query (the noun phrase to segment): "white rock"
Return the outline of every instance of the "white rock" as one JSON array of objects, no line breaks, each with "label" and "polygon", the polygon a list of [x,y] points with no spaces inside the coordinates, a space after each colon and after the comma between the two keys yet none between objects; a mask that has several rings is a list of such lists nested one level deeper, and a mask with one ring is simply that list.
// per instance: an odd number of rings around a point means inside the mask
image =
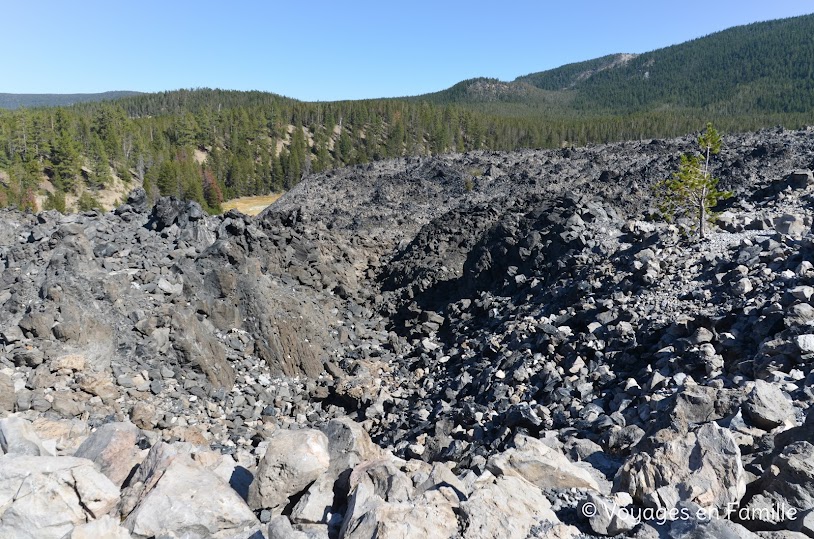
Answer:
[{"label": "white rock", "polygon": [[260,530],[260,524],[251,510],[235,491],[215,474],[194,461],[188,455],[176,455],[159,476],[151,476],[151,486],[141,494],[142,498],[126,519],[124,525],[136,539],[158,536],[179,537],[188,530],[196,530],[197,534],[214,539],[231,539],[235,537],[248,537],[253,533]]},{"label": "white rock", "polygon": [[132,537],[128,530],[119,526],[118,519],[114,519],[108,515],[105,515],[99,519],[88,522],[77,526],[70,532],[61,539],[131,539]]},{"label": "white rock", "polygon": [[749,278],[745,277],[735,282],[733,286],[733,292],[738,295],[745,295],[753,290],[753,286]]},{"label": "white rock", "polygon": [[274,509],[285,505],[291,496],[302,492],[324,472],[330,468],[330,457],[327,436],[319,431],[311,429],[303,430],[278,430],[270,438],[266,452],[259,465],[254,481],[250,487],[248,500],[250,506],[256,509],[267,508]]},{"label": "white rock", "polygon": [[808,354],[809,353],[814,353],[814,334],[803,334],[795,337],[795,343],[802,353]]},{"label": "white rock", "polygon": [[101,517],[114,510],[119,501],[119,489],[103,475],[97,471],[90,460],[71,457],[34,456],[6,456],[0,457],[0,506],[4,510],[0,516],[0,537],[19,539],[61,539],[76,526]]},{"label": "white rock", "polygon": [[804,301],[809,301],[814,293],[814,287],[808,286],[802,285],[804,286],[798,286],[793,288],[790,292],[794,298]]},{"label": "white rock", "polygon": [[515,439],[515,447],[493,456],[488,461],[487,468],[496,476],[511,476],[520,477],[540,488],[581,488],[599,491],[601,487],[587,470],[570,462],[564,454],[546,445],[539,440],[520,434]]},{"label": "white rock", "polygon": [[524,539],[531,536],[531,529],[542,524],[547,526],[546,533],[543,537],[576,537],[580,534],[575,528],[563,525],[551,509],[551,505],[539,488],[520,477],[514,476],[493,477],[491,473],[487,472],[476,481],[476,489],[460,506],[461,519],[465,524],[464,539],[492,539],[498,537],[508,539]]},{"label": "white rock", "polygon": [[38,435],[30,422],[17,416],[11,416],[0,420],[0,449],[6,454],[37,456],[53,456],[55,451],[48,449]]},{"label": "white rock", "polygon": [[339,536],[345,539],[447,539],[458,535],[458,521],[450,503],[437,499],[430,500],[424,497],[408,502],[387,503],[375,494],[369,483],[363,482],[356,485],[348,502],[348,507]]}]

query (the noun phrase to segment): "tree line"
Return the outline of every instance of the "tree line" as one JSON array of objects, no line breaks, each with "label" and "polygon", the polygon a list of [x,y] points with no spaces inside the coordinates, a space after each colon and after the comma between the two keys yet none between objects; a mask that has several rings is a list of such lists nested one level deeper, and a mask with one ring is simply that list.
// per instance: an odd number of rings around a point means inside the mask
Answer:
[{"label": "tree line", "polygon": [[30,208],[44,178],[52,183],[54,196],[98,191],[110,185],[114,177],[143,184],[152,196],[172,195],[200,201],[210,211],[218,211],[223,199],[289,189],[308,173],[399,156],[464,151],[486,147],[488,135],[483,115],[451,106],[388,100],[352,101],[333,103],[305,103],[268,93],[223,91],[203,89],[147,94],[115,101],[54,108],[20,109],[0,113],[0,204]]},{"label": "tree line", "polygon": [[[218,212],[224,199],[288,190],[309,173],[407,155],[424,155],[485,149],[547,148],[634,139],[676,136],[695,131],[709,119],[727,133],[778,125],[795,128],[812,123],[811,112],[730,113],[683,107],[663,107],[655,111],[621,113],[579,112],[546,108],[544,113],[528,114],[529,103],[489,102],[461,104],[395,99],[306,103],[268,93],[201,89],[144,94],[115,101],[60,107],[0,111],[0,205],[28,209],[65,209],[65,195],[78,197],[76,210],[100,206],[94,195],[112,184],[116,177],[127,185],[143,185],[152,198],[170,195],[195,200],[210,212]],[[36,208],[37,197],[42,198],[45,179],[51,183],[42,208]]]}]

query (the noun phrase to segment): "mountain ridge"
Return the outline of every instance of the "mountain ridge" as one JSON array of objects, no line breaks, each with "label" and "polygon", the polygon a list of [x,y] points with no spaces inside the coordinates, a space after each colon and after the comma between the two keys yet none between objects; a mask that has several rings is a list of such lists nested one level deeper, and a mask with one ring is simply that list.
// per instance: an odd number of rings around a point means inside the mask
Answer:
[{"label": "mountain ridge", "polygon": [[95,93],[74,93],[70,94],[50,93],[0,93],[0,109],[10,109],[59,106],[68,106],[80,103],[117,100],[126,97],[141,95],[143,92],[120,90]]},{"label": "mountain ridge", "polygon": [[[736,26],[682,43],[639,54],[616,53],[518,77],[511,81],[491,79],[493,87],[501,87],[503,95],[522,93],[533,98],[528,102],[519,101],[526,106],[541,101],[569,105],[562,113],[602,113],[625,114],[657,110],[667,107],[701,109],[709,113],[796,112],[814,109],[811,80],[814,45],[808,37],[814,27],[814,14]],[[414,97],[440,103],[454,103],[472,107],[483,101],[493,101],[488,92],[478,87],[481,77],[460,82],[445,90]],[[542,91],[555,92],[554,95],[518,89],[528,84]]]},{"label": "mountain ridge", "polygon": [[[715,82],[726,81],[722,90],[709,92],[713,97],[737,97],[732,91],[734,86],[759,83],[773,72],[780,73],[781,77],[775,77],[775,85],[791,80],[803,82],[811,79],[814,44],[805,38],[814,27],[814,14],[735,26],[680,43],[641,53],[619,52],[522,75],[509,82],[484,76],[465,79],[445,89],[421,95],[357,100],[338,100],[330,102],[392,100],[424,100],[443,103],[476,104],[482,102],[523,102],[526,97],[533,102],[550,100],[557,104],[572,103],[579,110],[590,110],[603,107],[612,110],[630,112],[651,106],[657,108],[664,104],[664,93],[675,94],[675,88],[681,89],[693,99],[679,100],[671,104],[697,106],[699,101],[708,106],[710,102],[692,91],[692,86],[706,88],[702,81],[712,68],[729,75],[738,70],[740,77],[716,77]],[[107,100],[114,100],[146,94],[133,91],[109,91],[98,93],[60,94],[56,93],[36,94],[0,93],[0,108],[59,106]],[[570,90],[577,91],[577,99],[554,97],[546,92],[566,92]],[[623,99],[608,88],[619,84],[633,98]],[[762,108],[778,109],[778,98],[758,105]],[[658,76],[669,82],[667,91],[658,84],[650,84]],[[757,100],[770,92],[765,87]],[[243,92],[275,95],[275,92]],[[791,47],[783,40],[794,39]],[[165,94],[184,89],[160,91]]]}]

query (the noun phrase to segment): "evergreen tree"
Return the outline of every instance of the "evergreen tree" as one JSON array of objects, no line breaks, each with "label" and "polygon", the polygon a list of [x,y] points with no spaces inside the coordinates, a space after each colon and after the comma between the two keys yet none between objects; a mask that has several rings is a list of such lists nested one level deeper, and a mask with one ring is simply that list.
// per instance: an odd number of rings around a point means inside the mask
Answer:
[{"label": "evergreen tree", "polygon": [[711,123],[707,123],[706,130],[698,137],[698,144],[702,155],[688,154],[682,155],[679,169],[672,177],[657,184],[658,193],[661,200],[660,210],[669,221],[680,215],[689,215],[697,224],[697,231],[699,238],[706,238],[706,223],[711,218],[710,211],[721,199],[729,198],[731,193],[717,190],[718,179],[711,176],[709,165],[711,155],[717,155],[721,148],[721,139]]},{"label": "evergreen tree", "polygon": [[42,207],[43,211],[54,210],[64,214],[66,213],[66,201],[64,192],[58,190],[53,192],[48,192]]},{"label": "evergreen tree", "polygon": [[94,210],[103,210],[101,203],[88,191],[83,191],[77,200],[76,204],[78,212],[84,212]]},{"label": "evergreen tree", "polygon": [[53,166],[54,182],[58,189],[71,192],[75,191],[78,185],[77,177],[80,171],[80,151],[76,140],[69,131],[63,128],[58,134],[54,142],[52,154],[52,162]]},{"label": "evergreen tree", "polygon": [[207,168],[202,169],[202,180],[204,196],[207,208],[212,213],[219,213],[222,211],[221,206],[223,199],[223,194],[213,172]]}]

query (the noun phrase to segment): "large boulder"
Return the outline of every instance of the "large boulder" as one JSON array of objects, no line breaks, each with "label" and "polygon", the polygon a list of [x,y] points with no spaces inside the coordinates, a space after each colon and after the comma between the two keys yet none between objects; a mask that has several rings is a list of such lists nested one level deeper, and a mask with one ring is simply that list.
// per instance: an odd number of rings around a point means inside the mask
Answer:
[{"label": "large boulder", "polygon": [[76,526],[101,517],[114,511],[119,501],[119,489],[96,469],[90,460],[71,457],[29,456],[4,456],[0,457],[0,537],[20,539],[61,539]]},{"label": "large boulder", "polygon": [[104,424],[90,435],[75,452],[74,456],[88,459],[96,463],[100,470],[104,474],[119,487],[124,483],[133,470],[142,461],[141,452],[136,445],[141,431],[131,423],[116,423]]},{"label": "large boulder", "polygon": [[477,481],[474,490],[466,501],[461,502],[460,511],[464,539],[489,539],[497,537],[509,539],[523,539],[532,536],[532,528],[539,527],[546,530],[546,537],[575,537],[579,534],[575,528],[563,525],[551,508],[551,504],[538,487],[518,476],[507,476],[495,477],[486,471]]},{"label": "large boulder", "polygon": [[794,425],[794,409],[790,401],[776,385],[760,380],[756,380],[754,387],[750,393],[747,400],[743,405],[744,414],[755,426],[766,430],[770,430],[787,423]]},{"label": "large boulder", "polygon": [[361,425],[348,417],[344,417],[332,420],[320,428],[327,437],[330,461],[329,468],[310,485],[292,510],[291,520],[300,523],[328,523],[334,510],[341,509],[333,507],[335,497],[341,500],[347,498],[351,489],[350,477],[354,468],[361,463],[380,461],[386,453],[374,443]]},{"label": "large boulder", "polygon": [[[741,525],[724,518],[725,514],[717,515],[691,503],[682,502],[675,508],[678,518],[663,523],[657,520],[650,522],[658,527],[660,533],[659,537],[668,537],[672,539],[761,539],[761,536],[757,535]],[[784,536],[783,539],[794,539],[793,536]]]},{"label": "large boulder", "polygon": [[122,513],[126,518],[124,525],[136,539],[158,536],[167,537],[208,537],[214,539],[248,538],[260,530],[260,523],[241,497],[222,479],[214,472],[192,458],[193,453],[161,443],[153,447],[141,467],[131,480],[131,486],[124,490],[121,507]]},{"label": "large boulder", "polygon": [[[323,370],[323,358],[331,341],[329,330],[332,322],[327,313],[330,309],[309,295],[294,291],[270,276],[268,266],[275,265],[269,261],[247,256],[248,246],[243,244],[244,238],[238,236],[218,239],[197,260],[180,264],[186,293],[197,300],[197,307],[208,315],[208,320],[222,332],[239,326],[254,336],[255,354],[266,363],[274,375],[317,377]],[[252,247],[258,250],[255,254],[268,257],[273,255],[264,249],[280,254],[279,247],[268,242]]]},{"label": "large boulder", "polygon": [[804,513],[814,509],[814,445],[805,441],[799,441],[789,445],[773,459],[772,463],[757,481],[750,485],[748,499],[742,508],[743,524],[758,529],[787,529]]},{"label": "large boulder", "polygon": [[746,490],[746,482],[740,450],[731,433],[713,423],[707,423],[697,430],[686,434],[675,432],[659,432],[661,442],[650,451],[633,455],[616,474],[614,489],[627,492],[637,501],[647,507],[672,509],[681,501],[693,502],[706,509],[716,509],[724,514],[731,505],[739,502]]},{"label": "large boulder", "polygon": [[329,441],[330,465],[328,474],[340,483],[336,486],[340,489],[340,494],[347,495],[350,489],[348,480],[352,469],[358,464],[362,462],[376,459],[384,456],[384,452],[372,441],[362,425],[347,417],[332,420],[320,429],[326,435]]},{"label": "large boulder", "polygon": [[176,350],[186,363],[191,365],[204,374],[213,386],[230,390],[235,381],[235,373],[233,368],[227,360],[225,348],[214,336],[212,331],[192,313],[188,311],[180,311],[175,313],[172,320],[173,334],[173,344]]},{"label": "large boulder", "polygon": [[118,520],[113,518],[108,515],[104,515],[103,517],[77,526],[61,539],[133,539],[128,530],[120,526]]},{"label": "large boulder", "polygon": [[37,456],[43,456],[54,455],[54,450],[46,447],[38,435],[32,424],[28,421],[16,416],[11,416],[0,420],[0,450],[6,454]]},{"label": "large boulder", "polygon": [[687,428],[692,426],[720,420],[735,415],[746,397],[743,390],[737,389],[722,389],[709,386],[695,385],[687,385],[676,394],[674,407],[669,417],[663,418]]},{"label": "large boulder", "polygon": [[406,502],[387,502],[377,495],[370,484],[361,481],[353,490],[340,534],[343,539],[448,539],[457,535],[458,523],[451,503],[441,500],[431,500],[424,497]]},{"label": "large boulder", "polygon": [[[499,476],[503,475],[520,477],[540,488],[545,489],[552,488],[559,489],[578,488],[599,491],[601,487],[587,468],[580,467],[569,461],[567,457],[559,451],[552,448],[537,439],[521,434],[514,439],[515,447],[509,449],[490,458],[487,467],[494,475]],[[587,467],[587,463],[582,464]]]},{"label": "large boulder", "polygon": [[589,492],[585,500],[580,505],[580,514],[587,517],[590,528],[596,533],[605,536],[613,536],[630,531],[638,525],[639,521],[632,513],[624,508],[620,508],[616,502],[610,501],[594,493]]},{"label": "large boulder", "polygon": [[323,473],[329,469],[330,459],[328,438],[321,431],[310,429],[303,430],[277,430],[270,438],[265,454],[259,463],[254,482],[250,486],[248,500],[250,506],[255,509],[281,509],[287,504],[290,497],[302,492]]},{"label": "large boulder", "polygon": [[413,484],[409,477],[401,470],[396,460],[391,457],[384,458],[362,463],[355,468],[350,477],[350,483],[352,490],[360,483],[365,483],[373,494],[388,502],[405,502],[413,498]]}]

